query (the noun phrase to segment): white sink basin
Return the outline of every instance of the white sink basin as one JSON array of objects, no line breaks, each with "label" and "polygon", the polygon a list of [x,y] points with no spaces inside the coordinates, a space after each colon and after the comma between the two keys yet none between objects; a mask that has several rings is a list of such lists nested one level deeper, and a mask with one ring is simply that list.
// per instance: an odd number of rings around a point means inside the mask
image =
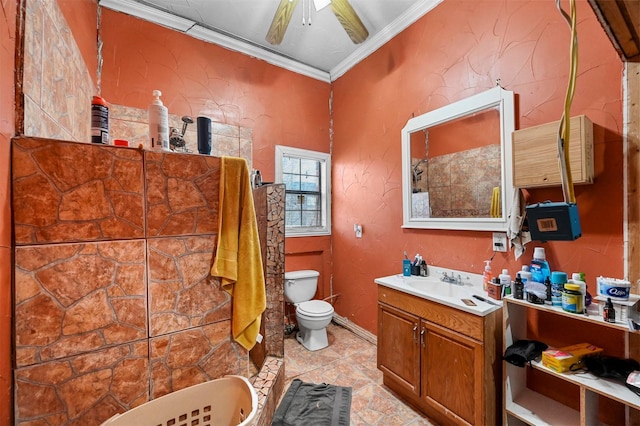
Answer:
[{"label": "white sink basin", "polygon": [[[503,302],[490,299],[487,293],[483,291],[481,282],[476,279],[469,279],[469,274],[463,273],[462,285],[440,281],[441,274],[432,273],[430,277],[419,277],[415,276],[405,277],[400,274],[374,279],[377,284],[391,288],[464,311],[483,316],[501,307]],[[485,301],[478,299],[473,295],[482,297]],[[455,276],[459,276],[456,271]]]},{"label": "white sink basin", "polygon": [[471,298],[473,295],[473,288],[466,286],[459,285],[428,279],[409,279],[405,281],[406,285],[422,293],[425,293],[435,297]]}]

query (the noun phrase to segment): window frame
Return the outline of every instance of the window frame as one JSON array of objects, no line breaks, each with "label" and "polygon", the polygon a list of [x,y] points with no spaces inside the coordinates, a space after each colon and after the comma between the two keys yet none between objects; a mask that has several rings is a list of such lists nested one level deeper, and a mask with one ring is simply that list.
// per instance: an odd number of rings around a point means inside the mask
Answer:
[{"label": "window frame", "polygon": [[282,168],[283,156],[318,161],[320,164],[320,189],[322,226],[316,227],[290,227],[285,225],[285,237],[293,237],[322,236],[331,235],[331,161],[330,154],[316,151],[279,145],[275,145],[275,179],[276,183],[283,183],[283,172]]}]

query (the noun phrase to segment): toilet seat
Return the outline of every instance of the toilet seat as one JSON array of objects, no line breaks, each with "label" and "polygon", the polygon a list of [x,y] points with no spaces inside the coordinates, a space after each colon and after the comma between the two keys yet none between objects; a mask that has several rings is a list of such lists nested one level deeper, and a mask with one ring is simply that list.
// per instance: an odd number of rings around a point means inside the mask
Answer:
[{"label": "toilet seat", "polygon": [[326,301],[318,300],[312,300],[298,304],[296,311],[301,314],[310,317],[321,317],[326,316],[332,314],[334,310],[332,305]]}]

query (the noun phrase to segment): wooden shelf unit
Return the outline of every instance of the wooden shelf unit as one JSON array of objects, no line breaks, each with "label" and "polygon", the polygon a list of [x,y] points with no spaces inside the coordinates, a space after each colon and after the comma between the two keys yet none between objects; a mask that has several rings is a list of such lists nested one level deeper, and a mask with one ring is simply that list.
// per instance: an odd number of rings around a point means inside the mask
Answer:
[{"label": "wooden shelf unit", "polygon": [[[640,397],[628,389],[625,385],[615,381],[596,377],[589,373],[558,373],[544,366],[539,362],[534,362],[524,369],[503,361],[503,377],[504,381],[503,394],[503,424],[556,425],[562,424],[581,425],[598,424],[600,396],[619,402],[625,406],[627,424],[629,417],[629,407],[640,411]],[[591,324],[597,327],[603,327],[603,333],[607,328],[624,334],[625,356],[628,356],[628,344],[630,331],[625,323],[607,323],[598,316],[587,316],[568,313],[557,307],[534,304],[508,296],[504,298],[503,315],[504,323],[503,351],[517,340],[528,338],[528,328],[527,319],[529,310],[536,310],[556,315],[559,323],[565,317]],[[527,372],[529,367],[571,384],[578,388],[580,397],[579,405],[580,409],[576,410],[531,389],[527,385]]]}]

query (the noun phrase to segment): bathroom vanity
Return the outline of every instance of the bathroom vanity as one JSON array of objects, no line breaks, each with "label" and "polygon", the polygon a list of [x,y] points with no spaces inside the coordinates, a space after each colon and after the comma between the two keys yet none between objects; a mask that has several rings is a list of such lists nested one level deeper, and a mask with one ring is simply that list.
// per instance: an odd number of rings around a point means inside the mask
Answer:
[{"label": "bathroom vanity", "polygon": [[[433,272],[430,278],[393,276],[376,279],[378,286],[378,339],[377,366],[383,373],[384,384],[439,423],[467,425],[497,424],[500,420],[501,404],[501,307],[472,298],[473,293],[486,297],[481,287],[440,282]],[[463,299],[472,300],[476,306],[464,304]]]}]

